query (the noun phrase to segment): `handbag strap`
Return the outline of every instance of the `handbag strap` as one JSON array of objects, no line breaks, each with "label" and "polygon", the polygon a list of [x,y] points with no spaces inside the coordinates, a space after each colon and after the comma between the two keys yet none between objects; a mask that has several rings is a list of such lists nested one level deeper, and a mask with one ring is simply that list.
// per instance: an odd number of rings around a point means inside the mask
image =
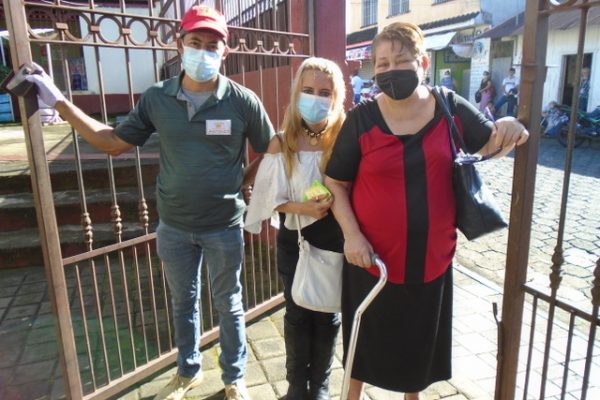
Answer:
[{"label": "handbag strap", "polygon": [[[298,243],[300,244],[304,239],[302,236],[300,226],[300,222],[299,217],[297,213],[293,213],[296,221],[298,236]],[[295,199],[294,198],[294,193],[293,186],[291,182],[291,176],[286,173],[286,177],[288,177],[287,182],[288,190],[288,194],[291,200]],[[282,148],[282,153],[283,151],[283,139],[279,133],[276,133],[276,136],[278,139]],[[285,168],[285,159],[284,161],[284,170]]]},{"label": "handbag strap", "polygon": [[[299,216],[298,213],[294,213],[294,216],[296,221],[298,236],[298,243],[301,244],[301,243],[304,239],[301,233]],[[290,192],[290,199],[292,199],[293,201],[294,195],[293,186],[291,183],[291,175],[289,180],[288,178],[288,188]]]},{"label": "handbag strap", "polygon": [[487,160],[493,157],[501,151],[501,147],[493,152],[484,156],[473,155],[468,152],[463,138],[455,122],[453,110],[454,110],[454,92],[447,89],[448,88],[436,86],[431,91],[440,106],[448,124],[449,132],[450,145],[452,153],[453,159],[460,163],[473,163]]}]

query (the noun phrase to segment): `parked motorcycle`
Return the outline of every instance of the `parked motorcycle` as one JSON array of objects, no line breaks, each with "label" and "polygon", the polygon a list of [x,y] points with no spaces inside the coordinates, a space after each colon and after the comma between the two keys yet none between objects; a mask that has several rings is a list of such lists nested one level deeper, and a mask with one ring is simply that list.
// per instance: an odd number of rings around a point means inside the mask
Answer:
[{"label": "parked motorcycle", "polygon": [[[575,127],[574,147],[578,147],[585,142],[600,141],[600,105],[593,111],[588,113],[578,111],[577,116],[577,121]],[[561,123],[560,130],[558,131],[557,138],[561,145],[567,147],[568,140],[569,118],[567,120]],[[570,118],[571,108],[567,106],[558,106],[561,111]]]}]

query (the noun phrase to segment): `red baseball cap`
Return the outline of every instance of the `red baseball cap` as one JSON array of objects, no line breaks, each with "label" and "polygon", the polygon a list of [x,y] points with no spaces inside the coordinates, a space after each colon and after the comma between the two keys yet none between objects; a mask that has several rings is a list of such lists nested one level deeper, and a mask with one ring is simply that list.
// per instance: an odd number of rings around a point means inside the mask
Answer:
[{"label": "red baseball cap", "polygon": [[186,12],[181,21],[180,29],[186,33],[196,30],[205,29],[210,30],[217,34],[226,40],[228,35],[227,23],[224,16],[220,12],[213,8],[205,6],[194,6]]}]

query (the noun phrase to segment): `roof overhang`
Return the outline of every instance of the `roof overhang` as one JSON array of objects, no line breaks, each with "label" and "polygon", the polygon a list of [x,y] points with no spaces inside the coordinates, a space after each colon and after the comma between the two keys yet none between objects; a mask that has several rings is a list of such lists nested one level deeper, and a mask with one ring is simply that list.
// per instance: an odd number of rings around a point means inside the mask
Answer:
[{"label": "roof overhang", "polygon": [[450,43],[456,34],[456,30],[451,32],[449,32],[432,35],[426,36],[424,42],[426,50],[440,50],[448,47]]},{"label": "roof overhang", "polygon": [[[523,34],[524,28],[524,11],[505,21],[493,28],[481,34],[476,38],[498,38],[516,36]],[[577,10],[569,10],[567,11],[554,13],[549,16],[548,25],[548,30],[565,30],[572,29],[579,26],[581,12]],[[600,24],[600,7],[593,7],[589,9],[587,20],[587,25]]]},{"label": "roof overhang", "polygon": [[442,26],[430,29],[423,31],[426,36],[435,34],[444,33],[452,31],[456,31],[475,26],[477,24],[474,18],[469,20],[458,23]]}]

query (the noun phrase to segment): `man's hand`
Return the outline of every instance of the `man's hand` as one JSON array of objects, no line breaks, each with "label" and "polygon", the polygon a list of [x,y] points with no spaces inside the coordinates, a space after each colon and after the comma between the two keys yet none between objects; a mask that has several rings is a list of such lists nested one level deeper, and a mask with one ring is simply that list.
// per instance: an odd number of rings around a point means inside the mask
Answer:
[{"label": "man's hand", "polygon": [[37,88],[39,97],[44,103],[53,108],[54,108],[58,101],[65,101],[66,98],[54,83],[52,79],[39,65],[33,63],[36,68],[35,72],[25,76],[26,80],[35,84]]}]

